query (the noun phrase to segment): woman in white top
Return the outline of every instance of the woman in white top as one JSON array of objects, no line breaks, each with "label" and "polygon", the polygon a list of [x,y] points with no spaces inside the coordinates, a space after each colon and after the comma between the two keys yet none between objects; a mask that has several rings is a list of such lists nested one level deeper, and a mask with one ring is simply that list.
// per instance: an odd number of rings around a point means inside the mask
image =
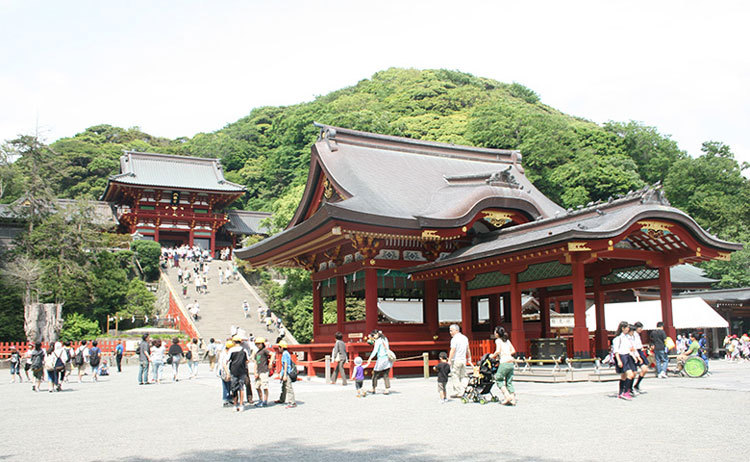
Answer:
[{"label": "woman in white top", "polygon": [[635,351],[636,351],[636,361],[638,376],[635,380],[634,387],[630,391],[632,395],[635,392],[641,394],[640,385],[641,382],[649,370],[649,366],[650,362],[644,348],[641,337],[641,333],[643,330],[643,325],[641,322],[637,322],[630,328],[633,335]]},{"label": "woman in white top", "polygon": [[632,355],[635,350],[632,338],[629,334],[630,327],[628,322],[623,321],[618,325],[617,336],[613,339],[612,346],[613,354],[616,361],[616,371],[622,375],[619,384],[618,398],[629,400],[633,398],[629,391],[632,385],[636,368],[634,359]]},{"label": "woman in white top", "polygon": [[513,356],[516,351],[510,340],[507,331],[501,326],[497,326],[494,331],[496,348],[495,352],[490,356],[494,359],[499,359],[499,363],[497,371],[495,375],[496,384],[500,389],[505,399],[500,404],[509,405],[516,405],[514,385],[513,387],[514,363],[515,360]]},{"label": "woman in white top", "polygon": [[150,349],[150,359],[152,363],[152,382],[156,383],[160,383],[161,376],[161,372],[164,364],[165,352],[165,348],[162,344],[162,341],[158,339],[155,339]]},{"label": "woman in white top", "polygon": [[375,394],[378,379],[382,377],[385,384],[385,389],[384,394],[388,395],[390,388],[390,379],[389,375],[392,365],[392,361],[388,354],[389,350],[389,342],[382,332],[376,329],[371,332],[370,336],[374,341],[373,350],[364,368],[369,366],[373,358],[377,358],[373,371],[372,380],[372,388],[371,393]]}]

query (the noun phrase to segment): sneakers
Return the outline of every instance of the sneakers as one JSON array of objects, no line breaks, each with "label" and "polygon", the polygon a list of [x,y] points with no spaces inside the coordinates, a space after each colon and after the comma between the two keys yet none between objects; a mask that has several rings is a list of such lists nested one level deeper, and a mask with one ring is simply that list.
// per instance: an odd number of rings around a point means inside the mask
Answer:
[{"label": "sneakers", "polygon": [[627,393],[622,393],[618,395],[618,399],[629,400],[627,401],[632,400],[632,396],[629,393],[625,392]]},{"label": "sneakers", "polygon": [[295,403],[291,403],[284,407],[288,409],[291,408],[296,408],[297,406],[297,404]]}]

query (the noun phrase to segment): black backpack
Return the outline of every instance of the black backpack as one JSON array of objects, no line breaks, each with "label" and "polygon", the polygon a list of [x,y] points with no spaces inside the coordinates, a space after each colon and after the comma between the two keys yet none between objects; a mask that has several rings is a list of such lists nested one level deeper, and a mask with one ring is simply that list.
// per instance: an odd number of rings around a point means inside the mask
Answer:
[{"label": "black backpack", "polygon": [[192,352],[189,350],[188,350],[185,355],[186,359],[188,360],[192,360]]},{"label": "black backpack", "polygon": [[89,362],[92,367],[95,367],[99,365],[100,359],[98,348],[97,350],[91,349],[90,352]]},{"label": "black backpack", "polygon": [[78,367],[82,366],[84,363],[83,353],[82,349],[79,349],[76,353],[76,354],[73,361],[74,365]]},{"label": "black backpack", "polygon": [[32,354],[32,359],[31,366],[32,370],[39,370],[43,368],[43,361],[44,355],[42,351],[40,349],[39,351],[35,350]]}]

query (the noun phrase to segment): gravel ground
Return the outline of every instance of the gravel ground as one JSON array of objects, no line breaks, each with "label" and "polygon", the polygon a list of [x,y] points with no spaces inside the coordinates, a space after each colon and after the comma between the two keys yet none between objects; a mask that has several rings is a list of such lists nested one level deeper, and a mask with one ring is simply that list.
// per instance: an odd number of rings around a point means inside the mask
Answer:
[{"label": "gravel ground", "polygon": [[[445,404],[438,403],[435,379],[394,379],[391,394],[356,398],[353,386],[327,385],[320,379],[295,383],[299,407],[290,410],[278,405],[262,409],[249,407],[242,413],[220,406],[220,385],[203,364],[198,379],[144,386],[136,385],[137,367],[131,366],[97,383],[71,383],[63,393],[31,392],[29,384],[9,384],[7,375],[0,386],[3,439],[0,445],[0,460],[124,461],[285,460],[325,461],[355,459],[374,461],[438,461],[464,459],[502,461],[632,460],[741,459],[750,451],[750,441],[724,429],[734,427],[750,410],[750,364],[730,364],[713,360],[711,377],[699,379],[673,378],[661,381],[649,376],[641,386],[648,392],[629,403],[614,398],[616,383],[541,384],[517,382],[518,406],[462,404],[455,399]],[[279,382],[272,381],[272,400],[278,396]]]}]

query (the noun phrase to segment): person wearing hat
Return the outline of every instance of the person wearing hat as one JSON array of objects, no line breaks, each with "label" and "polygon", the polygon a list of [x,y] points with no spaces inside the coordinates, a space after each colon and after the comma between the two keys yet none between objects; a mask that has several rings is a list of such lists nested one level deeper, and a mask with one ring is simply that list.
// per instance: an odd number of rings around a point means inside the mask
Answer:
[{"label": "person wearing hat", "polygon": [[262,337],[256,337],[255,342],[257,349],[254,356],[255,362],[255,385],[258,397],[258,401],[255,407],[266,407],[268,404],[269,390],[269,363],[273,361],[275,354],[267,349],[265,344],[266,340]]},{"label": "person wearing hat", "polygon": [[228,365],[231,378],[230,388],[230,392],[234,398],[234,404],[237,412],[241,411],[241,406],[244,401],[244,388],[248,374],[248,363],[249,359],[245,351],[241,346],[242,340],[238,335],[232,338],[234,345],[229,351],[229,356]]},{"label": "person wearing hat", "polygon": [[286,398],[287,408],[292,408],[297,407],[292,381],[289,374],[292,368],[296,366],[292,360],[290,354],[287,350],[288,346],[286,342],[282,341],[277,344],[278,348],[282,351],[281,368],[281,374],[282,384]]},{"label": "person wearing hat", "polygon": [[234,347],[234,342],[230,338],[225,342],[224,347],[219,353],[218,360],[217,373],[222,382],[222,399],[224,407],[229,407],[233,405],[230,389],[231,385],[231,374],[229,370],[230,349]]}]

